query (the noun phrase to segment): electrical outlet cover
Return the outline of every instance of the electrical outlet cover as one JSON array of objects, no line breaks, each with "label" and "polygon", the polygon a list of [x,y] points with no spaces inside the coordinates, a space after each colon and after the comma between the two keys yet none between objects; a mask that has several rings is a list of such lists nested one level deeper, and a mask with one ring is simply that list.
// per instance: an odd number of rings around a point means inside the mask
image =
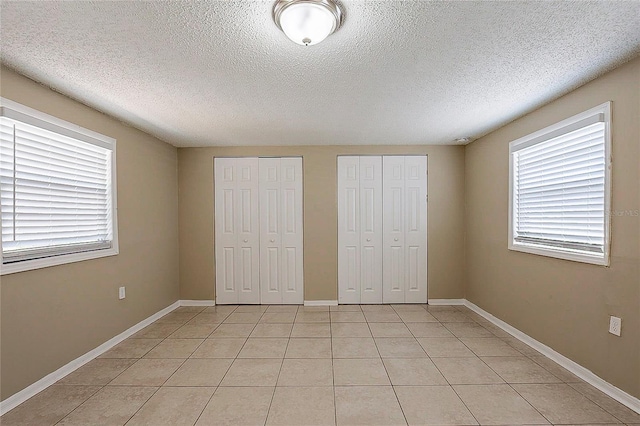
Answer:
[{"label": "electrical outlet cover", "polygon": [[124,299],[126,297],[125,288],[126,287],[119,287],[119,299]]},{"label": "electrical outlet cover", "polygon": [[612,334],[619,336],[621,335],[621,318],[616,317],[614,316],[610,316],[609,332]]}]

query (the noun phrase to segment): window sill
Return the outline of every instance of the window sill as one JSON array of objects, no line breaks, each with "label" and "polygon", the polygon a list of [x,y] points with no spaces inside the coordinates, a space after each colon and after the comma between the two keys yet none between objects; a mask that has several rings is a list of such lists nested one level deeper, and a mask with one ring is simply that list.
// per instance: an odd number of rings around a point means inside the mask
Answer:
[{"label": "window sill", "polygon": [[511,242],[508,248],[513,251],[517,251],[549,257],[578,262],[604,266],[609,266],[609,260],[608,256],[570,251],[547,247],[529,245]]},{"label": "window sill", "polygon": [[54,256],[46,258],[23,261],[7,264],[0,265],[0,275],[5,275],[33,270],[88,260],[111,256],[119,254],[118,246],[112,248],[62,255]]}]

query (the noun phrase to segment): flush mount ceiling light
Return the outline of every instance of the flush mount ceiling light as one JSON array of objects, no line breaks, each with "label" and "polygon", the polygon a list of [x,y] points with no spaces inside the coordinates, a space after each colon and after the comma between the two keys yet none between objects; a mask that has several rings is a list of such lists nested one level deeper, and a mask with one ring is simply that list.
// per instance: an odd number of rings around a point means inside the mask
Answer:
[{"label": "flush mount ceiling light", "polygon": [[291,40],[298,44],[307,46],[319,43],[339,28],[343,20],[343,10],[338,4],[331,0],[278,0],[275,4],[273,10],[273,17],[276,24],[287,36]]}]

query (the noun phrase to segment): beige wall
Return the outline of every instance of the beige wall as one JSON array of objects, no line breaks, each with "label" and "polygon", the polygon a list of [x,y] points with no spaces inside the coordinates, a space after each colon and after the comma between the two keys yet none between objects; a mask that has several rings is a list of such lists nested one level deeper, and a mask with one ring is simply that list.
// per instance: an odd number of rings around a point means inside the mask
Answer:
[{"label": "beige wall", "polygon": [[401,147],[379,146],[303,146],[291,147],[184,148],[178,149],[179,179],[180,264],[181,299],[215,299],[213,173],[213,157],[218,156],[302,156],[304,173],[304,300],[337,300],[337,188],[336,171],[337,155],[382,154],[427,154],[429,172],[428,189],[429,193],[428,216],[428,298],[463,298],[464,262],[464,148],[460,146],[407,146]]},{"label": "beige wall", "polygon": [[[177,153],[175,148],[3,68],[0,90],[1,96],[117,139],[118,218],[120,255],[2,276],[1,281],[1,400],[6,398],[177,300],[179,295],[178,277],[177,190]],[[121,301],[117,297],[118,286],[126,286],[127,298]]]},{"label": "beige wall", "polygon": [[[466,295],[470,301],[592,371],[599,376],[636,397],[640,397],[640,220],[637,213],[640,208],[640,58],[599,78],[571,93],[467,146],[465,172],[466,188],[466,254],[467,258]],[[612,144],[613,159],[612,178],[612,210],[619,212],[630,211],[632,215],[612,216],[611,267],[602,267],[507,250],[508,226],[508,146],[509,142],[609,100],[613,101]],[[607,333],[609,314],[623,318],[622,338]]]}]

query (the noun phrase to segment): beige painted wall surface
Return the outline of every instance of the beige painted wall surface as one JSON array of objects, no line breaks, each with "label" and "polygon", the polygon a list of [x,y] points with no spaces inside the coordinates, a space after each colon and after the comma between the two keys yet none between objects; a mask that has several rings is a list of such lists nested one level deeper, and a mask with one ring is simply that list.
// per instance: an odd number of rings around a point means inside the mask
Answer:
[{"label": "beige painted wall surface", "polygon": [[[177,192],[177,152],[175,148],[8,70],[2,69],[0,92],[1,96],[117,139],[118,218],[120,255],[2,276],[1,281],[1,399],[6,398],[177,300],[179,295],[178,275]],[[126,286],[127,298],[121,301],[117,297],[118,286]]]},{"label": "beige painted wall surface", "polygon": [[[599,78],[552,103],[471,144],[466,147],[466,214],[467,298],[489,312],[587,368],[606,380],[636,397],[640,397],[640,218],[638,214],[640,207],[640,58]],[[509,142],[609,100],[613,101],[612,142],[613,161],[612,176],[612,210],[618,213],[612,215],[611,267],[604,267],[556,259],[508,250],[508,146]],[[610,314],[623,318],[622,338],[607,333]]]},{"label": "beige painted wall surface", "polygon": [[463,298],[464,260],[464,148],[460,146],[376,146],[302,146],[298,147],[235,147],[213,148],[178,148],[179,180],[180,270],[181,299],[215,299],[214,232],[214,205],[213,158],[217,156],[225,157],[258,156],[302,156],[304,173],[304,300],[337,300],[337,186],[336,167],[338,155],[393,154],[428,154],[429,181],[428,230],[428,298]]}]

